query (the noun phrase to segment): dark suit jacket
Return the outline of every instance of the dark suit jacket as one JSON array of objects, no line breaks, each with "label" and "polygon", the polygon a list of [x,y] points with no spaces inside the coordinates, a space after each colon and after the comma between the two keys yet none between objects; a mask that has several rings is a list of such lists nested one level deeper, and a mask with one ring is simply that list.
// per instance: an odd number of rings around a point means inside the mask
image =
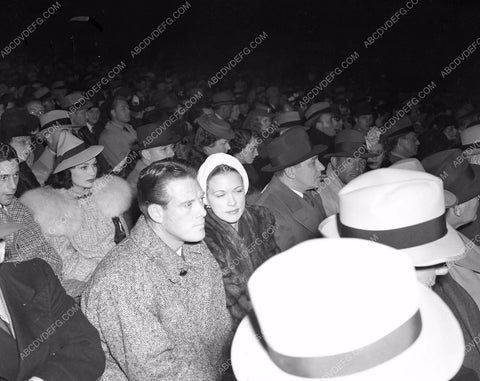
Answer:
[{"label": "dark suit jacket", "polygon": [[85,317],[72,298],[68,296],[48,264],[39,258],[24,262],[0,264],[0,285],[13,325],[16,341],[4,331],[0,329],[0,380],[23,381],[35,376],[50,381],[96,380],[104,373],[105,357],[101,347],[98,333]]},{"label": "dark suit jacket", "polygon": [[275,232],[275,239],[282,252],[299,243],[309,239],[321,237],[318,228],[321,221],[327,217],[320,197],[317,192],[308,192],[310,198],[314,203],[314,207],[290,189],[274,176],[255,204],[267,207],[273,213],[278,227]]}]

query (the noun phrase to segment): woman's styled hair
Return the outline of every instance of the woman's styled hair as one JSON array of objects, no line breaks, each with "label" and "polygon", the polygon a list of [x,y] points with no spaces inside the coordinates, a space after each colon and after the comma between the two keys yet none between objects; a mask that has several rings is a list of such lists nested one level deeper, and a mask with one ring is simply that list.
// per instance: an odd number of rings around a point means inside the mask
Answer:
[{"label": "woman's styled hair", "polygon": [[137,195],[139,207],[142,212],[145,216],[148,216],[147,209],[149,204],[157,204],[165,207],[170,200],[166,187],[170,181],[178,179],[187,178],[197,179],[194,169],[183,164],[173,161],[159,161],[151,164],[142,170],[140,174],[137,186]]},{"label": "woman's styled hair", "polygon": [[59,189],[63,188],[66,189],[70,189],[73,185],[71,171],[70,169],[67,169],[54,174],[53,173],[48,177],[44,185],[48,185],[55,189]]},{"label": "woman's styled hair", "polygon": [[234,155],[238,154],[250,143],[251,139],[255,136],[252,132],[253,131],[243,129],[239,129],[235,131],[235,136],[229,143],[231,148],[230,149],[229,154]]},{"label": "woman's styled hair", "polygon": [[[72,167],[59,172],[54,174],[50,174],[50,175],[45,182],[45,185],[48,185],[55,189],[59,189],[63,188],[65,189],[69,189],[73,186],[71,169],[75,167]],[[99,167],[97,161],[97,169],[96,178],[100,177],[102,174]],[[83,164],[78,164],[81,165]]]},{"label": "woman's styled hair", "polygon": [[15,149],[8,144],[0,142],[0,162],[12,160],[17,160],[18,162],[18,157]]}]

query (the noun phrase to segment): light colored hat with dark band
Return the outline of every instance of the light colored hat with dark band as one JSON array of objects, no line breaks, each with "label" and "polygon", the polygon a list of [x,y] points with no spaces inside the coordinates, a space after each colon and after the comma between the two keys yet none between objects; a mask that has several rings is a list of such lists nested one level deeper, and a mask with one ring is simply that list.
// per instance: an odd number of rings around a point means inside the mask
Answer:
[{"label": "light colored hat with dark band", "polygon": [[359,175],[339,191],[340,214],[328,217],[320,224],[319,231],[328,238],[343,237],[358,238],[375,241],[400,250],[411,258],[413,264],[418,267],[430,266],[456,260],[465,255],[465,246],[461,238],[454,228],[447,224],[446,217],[443,182],[440,178],[424,172],[401,169],[382,168]]},{"label": "light colored hat with dark band", "polygon": [[269,259],[254,272],[247,284],[254,311],[241,322],[233,340],[231,358],[237,381],[281,381],[318,380],[341,381],[405,381],[450,380],[461,367],[464,355],[464,341],[461,329],[452,312],[435,292],[418,282],[411,261],[401,251],[370,241],[350,238],[336,239],[321,238],[305,241]]},{"label": "light colored hat with dark band", "polygon": [[54,174],[73,167],[88,161],[95,157],[103,151],[104,147],[100,145],[87,146],[86,143],[67,131],[62,131],[58,141],[56,163],[55,168],[53,172]]}]

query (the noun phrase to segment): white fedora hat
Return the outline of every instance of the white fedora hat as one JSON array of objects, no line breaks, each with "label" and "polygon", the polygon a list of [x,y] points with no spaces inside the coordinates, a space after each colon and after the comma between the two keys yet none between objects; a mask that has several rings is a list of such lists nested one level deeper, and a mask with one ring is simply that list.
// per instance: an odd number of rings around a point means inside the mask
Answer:
[{"label": "white fedora hat", "polygon": [[455,260],[465,255],[465,245],[455,229],[446,223],[443,183],[438,177],[423,172],[400,169],[384,168],[365,173],[353,180],[339,191],[340,212],[337,216],[329,217],[320,224],[319,229],[325,237],[350,237],[371,240],[399,249],[410,257],[415,266],[424,267]]},{"label": "white fedora hat", "polygon": [[67,131],[62,131],[58,141],[57,150],[56,165],[53,172],[54,174],[83,163],[92,159],[102,152],[104,147],[100,145],[87,146],[87,144],[83,141]]},{"label": "white fedora hat", "polygon": [[272,258],[259,267],[249,280],[248,286],[256,318],[248,316],[242,321],[234,337],[231,356],[234,373],[238,381],[330,380],[335,381],[449,381],[461,367],[464,355],[464,340],[460,326],[446,304],[431,290],[417,281],[415,271],[408,257],[397,250],[370,241],[355,239],[315,239],[303,242]]},{"label": "white fedora hat", "polygon": [[[393,168],[410,170],[417,171],[426,172],[422,164],[418,159],[414,158],[406,158],[408,159],[403,159],[396,162],[390,165],[389,168]],[[445,208],[449,208],[453,206],[457,203],[457,197],[451,192],[445,189],[444,188]]]}]

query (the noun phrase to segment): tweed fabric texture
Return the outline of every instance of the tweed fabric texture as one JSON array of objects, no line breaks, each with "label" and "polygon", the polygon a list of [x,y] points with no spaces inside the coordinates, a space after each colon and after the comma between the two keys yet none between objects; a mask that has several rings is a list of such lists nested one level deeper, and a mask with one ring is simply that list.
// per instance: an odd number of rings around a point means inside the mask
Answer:
[{"label": "tweed fabric texture", "polygon": [[210,381],[219,380],[221,376],[221,367],[226,360],[231,340],[231,320],[227,310],[220,269],[205,243],[182,245],[182,257],[176,253],[163,242],[141,216],[128,238],[114,248],[102,261],[95,271],[82,297],[82,308],[89,320],[99,330],[107,362],[102,381],[141,380],[187,380]]}]

